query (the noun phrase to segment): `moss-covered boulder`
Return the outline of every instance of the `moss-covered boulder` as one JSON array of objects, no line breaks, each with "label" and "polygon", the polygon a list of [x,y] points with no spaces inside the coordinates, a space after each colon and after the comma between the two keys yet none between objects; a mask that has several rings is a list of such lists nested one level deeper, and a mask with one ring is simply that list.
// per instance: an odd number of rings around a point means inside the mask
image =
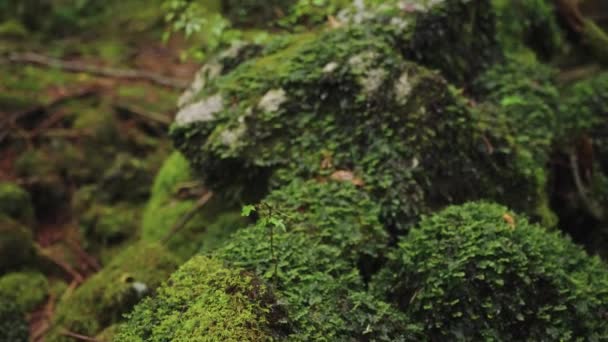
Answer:
[{"label": "moss-covered boulder", "polygon": [[158,245],[140,243],[132,246],[118,255],[98,273],[88,279],[72,293],[64,296],[58,304],[52,324],[52,329],[46,341],[71,341],[60,333],[63,328],[89,336],[94,336],[104,328],[120,321],[123,314],[129,311],[140,299],[154,291],[178,266],[176,258]]},{"label": "moss-covered boulder", "polygon": [[3,275],[0,279],[0,297],[14,302],[22,312],[28,312],[34,309],[43,302],[49,292],[49,285],[45,276],[41,273],[30,271],[24,271],[22,272],[14,272]]},{"label": "moss-covered boulder", "polygon": [[[333,173],[348,170],[355,174],[382,205],[383,219],[391,227],[405,228],[419,214],[443,205],[481,196],[483,191],[492,192],[494,187],[483,178],[493,170],[484,171],[485,152],[478,148],[483,142],[476,136],[472,117],[463,98],[437,73],[407,61],[395,48],[395,36],[382,25],[370,24],[349,26],[317,34],[305,34],[286,39],[266,49],[260,57],[244,62],[226,75],[211,79],[178,113],[171,132],[176,145],[184,154],[209,187],[222,194],[264,194],[270,187],[282,185],[294,178],[330,177]],[[416,51],[441,54],[441,46]]]},{"label": "moss-covered boulder", "polygon": [[99,205],[91,207],[81,218],[80,224],[84,234],[88,241],[101,247],[105,247],[117,244],[124,241],[129,238],[134,236],[137,231],[138,219],[138,208],[126,206],[108,206]]},{"label": "moss-covered boulder", "polygon": [[202,340],[254,340],[276,338],[295,341],[365,339],[390,341],[408,331],[402,315],[385,303],[365,293],[365,278],[369,276],[375,262],[380,260],[389,237],[378,221],[379,209],[365,192],[348,182],[331,181],[325,182],[297,180],[284,188],[274,192],[255,210],[260,219],[256,225],[237,231],[229,244],[212,253],[212,259],[196,256],[178,271],[156,297],[148,300],[136,308],[120,337],[126,340],[177,340],[184,336],[196,336]]},{"label": "moss-covered boulder", "polygon": [[129,316],[128,324],[120,328],[116,339],[122,341],[180,341],[194,338],[199,341],[256,341],[280,339],[280,331],[273,331],[273,325],[278,325],[281,319],[285,319],[279,309],[269,287],[262,282],[252,273],[233,267],[225,267],[223,262],[196,255],[172,275],[167,284],[159,289],[156,297],[144,300]]},{"label": "moss-covered boulder", "polygon": [[16,184],[4,182],[0,182],[0,214],[26,224],[32,223],[34,216],[34,212],[31,197],[28,192]]},{"label": "moss-covered boulder", "polygon": [[0,215],[0,275],[8,271],[15,270],[32,263],[36,256],[36,250],[31,230],[19,223],[5,216]]},{"label": "moss-covered boulder", "polygon": [[0,297],[0,338],[2,341],[19,342],[29,342],[29,328],[23,312],[15,302],[5,299]]},{"label": "moss-covered boulder", "polygon": [[188,161],[178,152],[174,152],[167,159],[156,177],[152,190],[152,194],[144,211],[141,228],[143,241],[161,241],[166,239],[166,247],[182,259],[186,260],[199,250],[209,251],[223,244],[235,230],[246,225],[247,221],[240,215],[240,211],[234,206],[226,206],[220,193],[198,211],[175,233],[170,232],[179,224],[195,209],[197,199],[206,191],[201,183],[196,181]]},{"label": "moss-covered boulder", "polygon": [[462,206],[452,206],[432,216],[427,217],[403,239],[391,254],[386,268],[375,280],[373,285],[390,302],[394,303],[407,315],[410,322],[422,329],[426,338],[433,340],[572,340],[580,339],[601,340],[608,338],[608,322],[606,318],[608,303],[608,268],[596,257],[589,257],[582,249],[560,234],[548,232],[541,227],[529,224],[525,217],[518,216],[503,206],[485,203],[470,203]]}]

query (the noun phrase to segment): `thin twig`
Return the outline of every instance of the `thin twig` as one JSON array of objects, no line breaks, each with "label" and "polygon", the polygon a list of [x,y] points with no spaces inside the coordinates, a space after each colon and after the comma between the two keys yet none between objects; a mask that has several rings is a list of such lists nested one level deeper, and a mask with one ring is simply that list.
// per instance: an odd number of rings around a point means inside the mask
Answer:
[{"label": "thin twig", "polygon": [[153,83],[172,88],[181,89],[186,89],[190,83],[186,80],[176,79],[163,76],[152,72],[129,69],[125,69],[97,66],[74,61],[65,61],[31,52],[23,53],[10,53],[6,58],[7,61],[14,63],[22,63],[33,64],[47,67],[58,68],[70,72],[88,73],[93,75],[105,77],[148,81]]},{"label": "thin twig", "polygon": [[201,196],[192,209],[183,216],[181,218],[172,228],[169,232],[161,241],[164,245],[171,237],[185,226],[195,215],[213,196],[213,191],[207,191]]},{"label": "thin twig", "polygon": [[118,110],[122,110],[139,116],[146,119],[160,123],[167,126],[170,125],[173,121],[172,119],[162,114],[145,110],[139,107],[133,105],[129,105],[124,103],[120,103],[115,105]]},{"label": "thin twig", "polygon": [[39,246],[36,246],[39,254],[45,257],[52,262],[58,266],[71,276],[76,283],[82,283],[84,277],[64,261],[48,252]]},{"label": "thin twig", "polygon": [[574,182],[580,197],[587,209],[590,214],[596,219],[601,221],[603,219],[604,215],[603,211],[599,205],[591,198],[587,194],[587,190],[584,185],[580,176],[579,168],[578,163],[576,152],[572,151],[569,154],[570,163],[570,167],[572,171],[573,177]]},{"label": "thin twig", "polygon": [[84,341],[97,342],[101,342],[101,341],[95,338],[88,336],[76,333],[68,330],[64,328],[60,333],[62,335],[74,338],[78,340]]}]

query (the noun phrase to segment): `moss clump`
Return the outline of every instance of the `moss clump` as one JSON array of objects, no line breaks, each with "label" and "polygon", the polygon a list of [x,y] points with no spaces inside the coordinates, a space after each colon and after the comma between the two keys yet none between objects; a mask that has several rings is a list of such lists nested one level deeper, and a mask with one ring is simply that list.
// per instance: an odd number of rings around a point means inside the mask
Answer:
[{"label": "moss clump", "polygon": [[425,219],[403,239],[391,254],[389,264],[374,283],[375,288],[386,294],[387,299],[396,304],[404,311],[411,323],[420,326],[427,338],[435,340],[562,340],[579,339],[602,340],[608,337],[608,323],[605,318],[608,306],[608,271],[599,259],[590,257],[579,247],[557,233],[550,233],[538,226],[530,225],[524,217],[517,216],[503,206],[485,203],[470,203],[462,206],[453,206]]},{"label": "moss clump", "polygon": [[177,267],[177,260],[162,247],[155,245],[141,243],[133,245],[112,259],[111,263],[105,266],[102,271],[91,277],[71,294],[63,298],[58,304],[51,331],[46,341],[70,341],[59,334],[62,328],[89,336],[94,336],[104,328],[120,321],[123,314],[127,312],[144,296],[152,291],[164,281]]},{"label": "moss clump", "polygon": [[228,245],[218,251],[215,255],[233,265],[253,272],[273,287],[276,297],[284,306],[289,318],[289,340],[306,341],[323,339],[332,340],[362,337],[368,323],[374,325],[373,331],[368,331],[370,337],[391,333],[396,328],[390,325],[387,312],[376,310],[381,304],[364,295],[364,277],[381,257],[388,238],[386,233],[378,222],[379,208],[366,193],[351,184],[334,182],[326,183],[295,181],[289,185],[271,193],[259,207],[260,221],[254,226],[238,231]]},{"label": "moss clump", "polygon": [[17,185],[12,183],[0,182],[0,215],[4,215],[20,222],[27,224],[32,222],[34,218],[34,211],[29,193],[25,190]]},{"label": "moss clump", "polygon": [[383,32],[383,26],[372,24],[368,27],[352,26],[315,35],[305,34],[286,41],[282,45],[242,64],[226,75],[213,79],[199,92],[198,101],[183,106],[171,131],[175,144],[203,177],[206,185],[220,193],[265,193],[270,188],[265,184],[269,178],[272,186],[279,186],[296,177],[309,178],[328,176],[337,171],[349,170],[362,179],[366,187],[382,205],[382,218],[389,226],[404,230],[420,214],[443,205],[481,196],[483,191],[491,191],[494,186],[484,179],[484,152],[478,150],[474,124],[465,102],[453,88],[438,74],[407,61],[395,51],[392,34]]},{"label": "moss clump", "polygon": [[[159,241],[165,238],[176,224],[177,224],[194,208],[199,192],[204,191],[200,183],[195,181],[188,161],[178,152],[174,152],[164,163],[155,180],[152,190],[152,195],[146,207],[142,221],[142,238],[147,241]],[[167,244],[168,248],[185,261],[201,248],[208,250],[220,245],[237,229],[246,225],[246,221],[232,209],[225,207],[219,195],[208,203],[177,233],[170,237]]]},{"label": "moss clump", "polygon": [[255,341],[270,340],[278,337],[271,327],[278,320],[275,301],[269,288],[252,274],[232,267],[226,267],[219,261],[200,256],[195,256],[170,277],[167,285],[161,287],[154,298],[147,299],[135,308],[126,325],[120,329],[116,339],[123,341],[182,341],[196,336],[199,341]]},{"label": "moss clump", "polygon": [[496,171],[491,178],[496,179],[498,197],[494,198],[520,211],[528,213],[535,219],[543,222],[545,226],[552,227],[557,224],[557,219],[549,207],[547,192],[549,177],[547,171],[552,151],[552,145],[557,136],[559,121],[558,115],[560,94],[555,85],[554,70],[535,61],[519,57],[507,56],[504,63],[495,65],[477,79],[474,85],[476,96],[481,101],[474,112],[488,153],[492,156]]},{"label": "moss clump", "polygon": [[86,237],[90,241],[101,246],[110,246],[121,242],[135,235],[138,222],[137,208],[122,206],[106,207],[108,206],[94,206],[87,211],[82,217],[80,223]]},{"label": "moss clump", "polygon": [[222,6],[222,11],[233,24],[240,26],[268,26],[272,22],[288,11],[291,5],[297,1],[295,0],[273,0],[262,2],[254,0],[226,0],[221,2]]},{"label": "moss clump", "polygon": [[15,302],[0,297],[0,337],[2,341],[13,342],[25,342],[29,341],[29,328],[23,312]]},{"label": "moss clump", "polygon": [[5,274],[4,276],[0,277],[0,298],[5,298],[15,303],[21,312],[28,312],[40,305],[49,293],[49,285],[47,279],[43,274],[36,272],[26,272],[17,272]]},{"label": "moss clump", "polygon": [[15,221],[4,216],[0,215],[0,274],[23,267],[33,262],[36,256],[36,251],[31,231]]},{"label": "moss clump", "polygon": [[369,274],[369,266],[380,258],[388,238],[378,221],[379,209],[365,192],[351,184],[332,181],[328,183],[296,180],[291,184],[270,194],[258,208],[259,221],[256,225],[236,232],[229,244],[212,253],[212,259],[197,256],[183,266],[159,292],[159,296],[147,300],[136,308],[119,337],[125,340],[178,340],[184,336],[200,336],[202,340],[254,340],[276,338],[298,341],[355,339],[362,338],[390,341],[407,331],[403,316],[384,303],[365,293],[364,276]]}]

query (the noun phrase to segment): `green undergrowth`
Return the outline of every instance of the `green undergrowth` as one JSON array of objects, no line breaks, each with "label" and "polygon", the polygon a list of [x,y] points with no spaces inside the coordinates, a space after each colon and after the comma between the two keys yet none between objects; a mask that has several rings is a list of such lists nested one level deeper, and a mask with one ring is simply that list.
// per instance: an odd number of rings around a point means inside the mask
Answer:
[{"label": "green undergrowth", "polygon": [[40,273],[32,271],[25,271],[21,272],[14,272],[6,274],[0,277],[0,298],[15,302],[20,311],[25,312],[30,312],[41,304],[45,299],[49,292],[49,285],[45,276]]},{"label": "green undergrowth", "polygon": [[386,295],[386,300],[396,304],[423,332],[426,337],[433,340],[578,340],[583,339],[602,340],[608,337],[608,325],[605,318],[608,301],[608,268],[598,257],[589,257],[581,248],[559,233],[548,232],[542,227],[529,224],[526,218],[515,214],[503,206],[485,203],[471,203],[461,206],[453,206],[423,219],[418,227],[412,230],[391,253],[385,270],[374,280],[373,288]]},{"label": "green undergrowth", "polygon": [[69,341],[71,339],[60,334],[63,329],[89,336],[94,336],[106,327],[121,321],[122,315],[130,310],[141,298],[152,293],[178,266],[178,260],[162,247],[157,245],[140,243],[135,244],[124,250],[99,272],[87,280],[72,293],[64,295],[59,302],[52,323],[52,328],[46,341]]},{"label": "green undergrowth", "polygon": [[199,250],[209,251],[223,244],[234,231],[246,225],[246,220],[240,216],[240,211],[226,206],[220,194],[216,195],[183,226],[176,233],[171,233],[195,207],[198,199],[206,191],[201,183],[197,182],[193,176],[189,163],[179,152],[173,152],[164,163],[157,176],[152,189],[152,193],[142,217],[142,239],[146,241],[160,241],[167,239],[166,243],[168,248],[185,261]]},{"label": "green undergrowth", "polygon": [[0,336],[4,341],[19,342],[25,342],[29,341],[29,330],[25,315],[19,308],[17,304],[12,301],[0,298]]}]

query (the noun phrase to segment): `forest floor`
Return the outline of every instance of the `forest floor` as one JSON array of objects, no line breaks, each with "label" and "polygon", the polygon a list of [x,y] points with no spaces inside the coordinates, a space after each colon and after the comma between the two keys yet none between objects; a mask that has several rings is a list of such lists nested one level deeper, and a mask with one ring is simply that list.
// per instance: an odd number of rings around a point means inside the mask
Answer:
[{"label": "forest floor", "polygon": [[[167,132],[175,111],[175,104],[181,89],[189,83],[199,65],[191,61],[183,61],[179,55],[185,44],[184,39],[174,38],[163,44],[157,16],[151,16],[126,27],[138,27],[122,34],[94,32],[67,34],[60,37],[26,36],[4,32],[0,41],[0,182],[18,183],[32,194],[36,216],[32,229],[40,252],[51,261],[51,284],[66,284],[70,292],[102,266],[120,246],[136,238],[138,213],[143,206],[155,173],[170,150]],[[31,336],[38,341],[49,326],[57,296],[52,294],[46,302],[29,315]],[[119,235],[96,232],[95,223],[101,215],[112,215],[117,210],[129,210],[132,219]]]}]

